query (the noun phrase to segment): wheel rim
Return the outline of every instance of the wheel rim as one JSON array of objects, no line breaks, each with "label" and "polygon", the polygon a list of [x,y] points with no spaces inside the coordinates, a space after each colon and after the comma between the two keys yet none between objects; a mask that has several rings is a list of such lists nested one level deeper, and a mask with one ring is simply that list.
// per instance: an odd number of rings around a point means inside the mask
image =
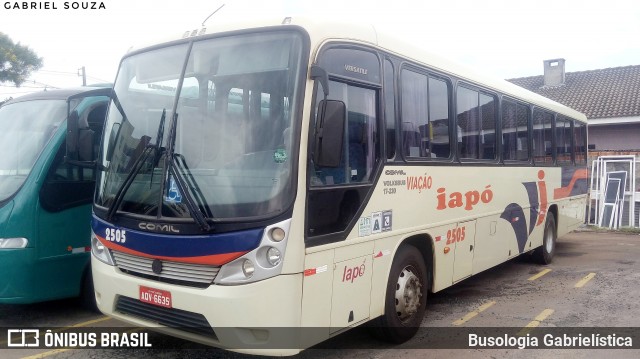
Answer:
[{"label": "wheel rim", "polygon": [[545,249],[547,253],[552,253],[554,246],[554,238],[553,229],[549,227],[548,227],[545,234]]},{"label": "wheel rim", "polygon": [[420,305],[422,295],[422,284],[418,276],[415,275],[415,269],[410,266],[406,266],[400,273],[396,286],[395,298],[396,308],[396,312],[401,322],[405,323],[410,320],[415,313],[418,312]]}]

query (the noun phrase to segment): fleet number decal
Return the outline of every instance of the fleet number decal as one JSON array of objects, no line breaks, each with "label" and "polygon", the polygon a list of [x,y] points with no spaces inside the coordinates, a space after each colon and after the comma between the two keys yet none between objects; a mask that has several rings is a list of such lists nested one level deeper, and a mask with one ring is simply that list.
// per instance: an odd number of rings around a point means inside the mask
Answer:
[{"label": "fleet number decal", "polygon": [[125,243],[126,239],[126,231],[124,230],[112,228],[107,228],[105,232],[105,239],[112,242],[123,243]]},{"label": "fleet number decal", "polygon": [[449,230],[448,230],[446,235],[447,239],[446,245],[450,245],[459,242],[463,241],[465,238],[465,232],[466,228],[467,227],[464,226]]}]

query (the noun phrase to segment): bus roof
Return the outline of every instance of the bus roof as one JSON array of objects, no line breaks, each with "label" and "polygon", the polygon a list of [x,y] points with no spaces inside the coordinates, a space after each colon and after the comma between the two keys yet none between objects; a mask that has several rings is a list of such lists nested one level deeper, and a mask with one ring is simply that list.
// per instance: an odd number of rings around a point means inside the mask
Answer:
[{"label": "bus roof", "polygon": [[315,61],[316,53],[321,44],[331,41],[343,41],[367,44],[448,75],[454,76],[472,84],[496,91],[516,99],[528,102],[582,121],[586,122],[588,118],[582,113],[504,80],[484,75],[479,71],[465,66],[428,51],[422,47],[413,45],[393,34],[376,29],[375,25],[355,21],[344,22],[321,20],[314,18],[302,16],[292,17],[270,17],[236,20],[229,20],[217,18],[205,27],[184,32],[178,37],[173,37],[173,41],[217,33],[227,32],[255,28],[273,27],[287,25],[296,25],[306,30],[311,40],[312,62]]},{"label": "bus roof", "polygon": [[24,95],[6,102],[5,105],[21,102],[37,100],[66,100],[75,96],[92,93],[96,95],[109,95],[111,88],[111,84],[105,84],[103,85],[98,85],[83,87],[75,87],[71,88],[50,90],[37,92]]}]

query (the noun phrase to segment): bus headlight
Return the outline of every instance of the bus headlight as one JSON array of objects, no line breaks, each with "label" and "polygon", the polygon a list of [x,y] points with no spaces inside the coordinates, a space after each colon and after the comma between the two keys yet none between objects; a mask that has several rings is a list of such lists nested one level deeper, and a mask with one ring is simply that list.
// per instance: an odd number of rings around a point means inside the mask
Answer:
[{"label": "bus headlight", "polygon": [[266,255],[268,263],[272,266],[275,266],[279,264],[281,260],[281,253],[278,249],[274,247],[270,247],[268,250]]},{"label": "bus headlight", "polygon": [[107,264],[113,266],[114,264],[113,260],[109,251],[100,241],[95,234],[92,233],[91,238],[91,252],[94,257],[102,262]]},{"label": "bus headlight", "polygon": [[279,242],[281,241],[285,238],[286,234],[286,233],[283,229],[279,227],[275,227],[268,232],[269,234],[270,239],[275,242]]},{"label": "bus headlight", "polygon": [[265,227],[260,243],[257,248],[230,262],[223,265],[220,269],[214,281],[215,284],[222,285],[237,285],[255,282],[267,279],[281,274],[282,272],[289,234],[291,220],[290,219]]},{"label": "bus headlight", "polygon": [[16,249],[25,248],[28,244],[28,240],[25,238],[0,238],[0,249]]},{"label": "bus headlight", "polygon": [[242,270],[246,278],[251,278],[255,270],[255,267],[251,261],[247,259],[246,258],[243,262],[242,266]]}]

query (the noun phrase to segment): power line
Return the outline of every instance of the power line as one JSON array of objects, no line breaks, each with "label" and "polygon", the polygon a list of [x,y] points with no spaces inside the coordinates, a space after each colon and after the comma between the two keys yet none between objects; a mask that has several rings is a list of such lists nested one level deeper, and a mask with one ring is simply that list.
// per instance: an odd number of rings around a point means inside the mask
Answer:
[{"label": "power line", "polygon": [[106,80],[105,80],[91,76],[87,75],[86,77],[91,79],[96,80],[103,82],[111,82]]},{"label": "power line", "polygon": [[[21,88],[46,88],[59,89],[59,87],[37,81],[32,79],[28,79],[23,82],[20,86],[10,85],[5,85],[0,83],[0,87],[12,88],[11,87],[18,89]],[[28,86],[32,84],[35,85],[40,85],[38,86]]]},{"label": "power line", "polygon": [[[68,76],[83,77],[81,76],[83,75],[78,72],[73,72],[58,70],[41,69],[37,71],[37,73],[48,74],[59,75]],[[98,81],[107,83],[112,81],[110,81],[99,78],[91,76],[85,73],[86,78],[90,78]],[[81,68],[78,70],[81,71]]]},{"label": "power line", "polygon": [[48,70],[40,70],[37,72],[52,74],[69,75],[77,76],[77,73],[73,72],[60,71]]},{"label": "power line", "polygon": [[14,88],[18,89],[23,88],[31,88],[40,89],[50,87],[52,86],[43,85],[45,86],[26,86],[22,85],[19,87],[8,85],[0,85],[0,87],[9,88]]},{"label": "power line", "polygon": [[36,81],[37,80],[27,80],[23,83],[30,83],[37,84],[42,86],[49,87],[55,89],[59,89],[60,87],[55,86],[48,84]]},{"label": "power line", "polygon": [[[26,90],[18,91],[12,91],[5,93],[0,94],[3,96],[7,94],[20,93],[27,93],[36,92],[38,91],[28,90],[24,89]],[[44,88],[36,88],[39,89],[44,90]]]}]

